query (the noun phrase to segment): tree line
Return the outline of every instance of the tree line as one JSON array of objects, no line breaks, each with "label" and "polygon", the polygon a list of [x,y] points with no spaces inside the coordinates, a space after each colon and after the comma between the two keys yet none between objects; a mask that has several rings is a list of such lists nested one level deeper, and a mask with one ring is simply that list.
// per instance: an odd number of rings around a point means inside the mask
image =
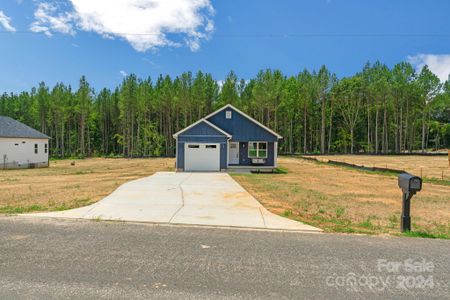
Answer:
[{"label": "tree line", "polygon": [[216,81],[211,74],[186,72],[174,78],[161,75],[154,82],[151,78],[141,79],[133,74],[127,76],[119,86],[112,90],[105,88],[95,92],[83,75],[76,88],[60,83],[51,88],[43,82],[29,91],[18,93],[4,93],[0,98],[0,115],[6,115],[37,129],[50,136],[50,152],[52,157],[121,156],[129,157],[172,156],[175,152],[174,133],[224,105],[230,103],[285,137],[279,143],[281,153],[397,153],[446,148],[450,147],[450,79],[443,83],[425,66],[418,74],[409,63],[402,62],[390,68],[379,62],[373,64],[367,63],[361,71],[352,76],[339,79],[324,66],[317,71],[304,70],[295,76],[286,76],[279,70],[263,70],[250,80],[239,79],[232,70],[223,82]]}]

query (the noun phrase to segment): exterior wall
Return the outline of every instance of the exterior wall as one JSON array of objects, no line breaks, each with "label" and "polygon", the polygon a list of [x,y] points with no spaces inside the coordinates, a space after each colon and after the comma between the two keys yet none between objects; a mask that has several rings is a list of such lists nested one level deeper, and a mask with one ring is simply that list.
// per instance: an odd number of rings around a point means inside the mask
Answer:
[{"label": "exterior wall", "polygon": [[[240,142],[239,145],[239,165],[244,166],[257,166],[259,165],[253,165],[250,158],[248,158],[248,142]],[[265,164],[259,166],[275,166],[275,143],[273,142],[268,142],[268,152]]]},{"label": "exterior wall", "polygon": [[224,135],[223,133],[217,130],[206,123],[204,122],[200,122],[200,123],[193,127],[187,130],[180,134],[180,136],[206,136],[204,135],[211,136],[218,136],[223,137]]},{"label": "exterior wall", "polygon": [[179,170],[184,170],[185,148],[185,142],[194,143],[220,143],[220,169],[227,169],[227,153],[228,149],[227,144],[228,138],[220,132],[205,123],[202,122],[184,132],[179,135],[177,141],[177,146],[176,169]]},{"label": "exterior wall", "polygon": [[[48,150],[45,154],[45,145],[46,143],[48,148],[48,139],[13,138],[0,138],[0,168],[19,168],[36,167],[48,167]],[[35,144],[38,144],[38,153],[35,155]]]},{"label": "exterior wall", "polygon": [[[215,125],[228,133],[232,135],[232,141],[248,142],[249,141],[262,141],[275,142],[278,140],[276,136],[266,130],[244,116],[237,112],[231,108],[227,108],[214,115],[207,119]],[[232,115],[231,119],[226,119],[225,115],[227,110],[228,111],[232,110]]]}]

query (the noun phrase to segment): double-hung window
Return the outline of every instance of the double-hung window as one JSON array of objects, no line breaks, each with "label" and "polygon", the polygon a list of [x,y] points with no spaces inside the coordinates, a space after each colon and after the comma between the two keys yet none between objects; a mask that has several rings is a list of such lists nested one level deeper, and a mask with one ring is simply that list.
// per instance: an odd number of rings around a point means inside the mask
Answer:
[{"label": "double-hung window", "polygon": [[248,157],[251,158],[267,158],[267,142],[249,142],[248,147]]}]

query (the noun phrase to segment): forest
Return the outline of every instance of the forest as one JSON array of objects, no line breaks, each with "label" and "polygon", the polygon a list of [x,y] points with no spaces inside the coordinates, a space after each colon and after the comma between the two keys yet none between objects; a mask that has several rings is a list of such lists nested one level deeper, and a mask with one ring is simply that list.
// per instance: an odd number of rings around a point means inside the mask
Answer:
[{"label": "forest", "polygon": [[252,79],[240,79],[232,70],[223,81],[217,81],[211,74],[186,72],[174,78],[164,74],[154,79],[148,78],[142,79],[132,74],[124,78],[122,83],[113,90],[108,89],[94,90],[83,75],[76,88],[60,83],[51,88],[43,82],[30,90],[17,93],[5,93],[0,96],[0,115],[10,116],[50,136],[50,155],[54,158],[98,156],[148,157],[155,156],[173,156],[175,152],[175,142],[173,134],[225,104],[230,103],[283,136],[279,144],[279,153],[389,153],[422,152],[450,147],[450,79],[443,83],[426,66],[418,73],[411,64],[402,61],[391,68],[379,62],[366,64],[361,71],[349,77],[339,78],[324,66],[317,71],[302,70],[297,76],[286,76],[279,70],[262,70]]}]

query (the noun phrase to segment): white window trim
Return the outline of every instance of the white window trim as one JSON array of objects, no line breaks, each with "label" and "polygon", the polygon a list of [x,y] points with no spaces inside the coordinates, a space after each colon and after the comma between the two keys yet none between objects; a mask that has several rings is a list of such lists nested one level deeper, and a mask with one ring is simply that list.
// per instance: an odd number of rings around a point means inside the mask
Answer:
[{"label": "white window trim", "polygon": [[[268,158],[268,142],[264,141],[249,141],[248,143],[247,150],[248,158]],[[257,147],[256,150],[257,155],[255,156],[250,156],[249,152],[250,150],[250,146],[249,148],[250,143],[257,143]],[[259,145],[264,143],[265,145],[266,143],[266,155],[263,157],[259,156]]]}]

